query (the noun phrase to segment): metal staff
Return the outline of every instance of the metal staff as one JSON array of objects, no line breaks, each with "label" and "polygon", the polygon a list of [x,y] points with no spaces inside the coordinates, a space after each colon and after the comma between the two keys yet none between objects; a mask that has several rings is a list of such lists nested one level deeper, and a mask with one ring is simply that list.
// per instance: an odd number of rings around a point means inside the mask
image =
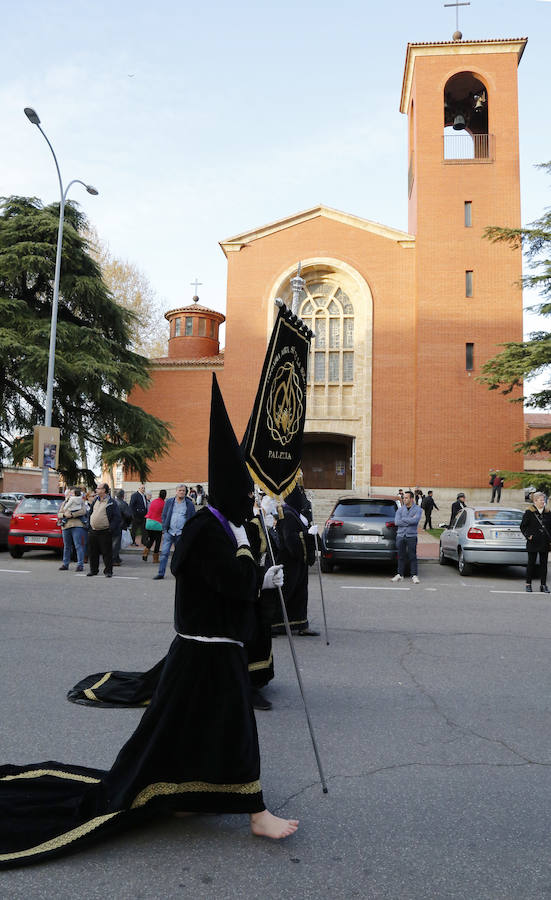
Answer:
[{"label": "metal staff", "polygon": [[[301,676],[291,631],[281,587],[277,587],[279,595],[285,628],[289,643],[297,677],[311,739],[316,760],[320,777],[323,793],[328,793],[328,790],[324,775],[313,727],[308,708]],[[275,558],[264,516],[261,504],[259,504],[260,515],[268,546],[272,565],[276,565]]]},{"label": "metal staff", "polygon": [[[328,630],[324,597],[321,568],[319,547],[318,544],[318,533],[315,536],[315,543],[317,566],[320,587],[322,611],[323,615],[326,645],[329,646]],[[312,511],[312,519],[313,517],[313,509]]]}]

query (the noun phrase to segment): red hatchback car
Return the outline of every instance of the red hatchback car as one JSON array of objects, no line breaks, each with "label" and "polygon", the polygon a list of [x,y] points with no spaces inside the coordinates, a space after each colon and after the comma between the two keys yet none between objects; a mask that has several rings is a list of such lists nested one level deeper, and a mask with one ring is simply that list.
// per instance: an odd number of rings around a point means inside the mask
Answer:
[{"label": "red hatchback car", "polygon": [[43,548],[62,552],[63,546],[62,532],[57,520],[57,513],[65,498],[63,494],[43,494],[37,493],[26,495],[17,506],[12,514],[8,539],[9,552],[13,558],[20,558],[26,550]]}]

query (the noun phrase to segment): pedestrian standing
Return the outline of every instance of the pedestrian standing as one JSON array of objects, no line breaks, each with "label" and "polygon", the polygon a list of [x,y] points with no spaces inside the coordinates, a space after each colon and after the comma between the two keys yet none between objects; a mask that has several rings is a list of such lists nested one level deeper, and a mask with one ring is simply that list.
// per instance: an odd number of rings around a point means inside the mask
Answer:
[{"label": "pedestrian standing", "polygon": [[425,515],[425,519],[423,527],[424,531],[427,527],[432,530],[432,523],[431,518],[433,509],[439,509],[434,500],[432,490],[429,490],[425,498],[424,497],[421,505]]},{"label": "pedestrian standing", "polygon": [[449,525],[451,526],[457,516],[466,506],[466,501],[465,494],[461,492],[457,494],[456,501],[454,501],[451,508],[451,512]]},{"label": "pedestrian standing", "polygon": [[143,534],[145,517],[147,510],[147,501],[145,485],[141,484],[137,491],[131,495],[129,506],[132,515],[131,530],[132,546],[137,546],[136,542],[136,538],[138,530]]},{"label": "pedestrian standing", "polygon": [[77,572],[83,572],[84,556],[84,544],[83,537],[85,530],[85,522],[87,511],[85,503],[79,487],[69,491],[65,501],[61,506],[58,512],[58,520],[61,524],[63,541],[63,560],[59,570],[64,571],[69,569],[73,547],[77,557]]},{"label": "pedestrian standing", "polygon": [[159,556],[160,544],[162,536],[162,513],[164,508],[167,492],[164,488],[159,493],[158,497],[151,501],[145,519],[145,531],[142,537],[142,542],[144,549],[142,556],[143,561],[147,562],[149,551],[153,548],[153,564],[159,564]]},{"label": "pedestrian standing", "polygon": [[417,534],[418,526],[422,513],[421,507],[414,502],[414,495],[412,491],[405,491],[404,505],[398,508],[395,515],[395,524],[397,528],[397,536],[396,541],[398,557],[398,572],[391,580],[396,583],[404,579],[406,562],[409,561],[411,579],[414,584],[419,584],[417,554]]},{"label": "pedestrian standing", "polygon": [[176,543],[186,522],[195,515],[195,506],[187,496],[187,486],[181,483],[176,489],[176,496],[166,501],[162,513],[162,541],[158,574],[153,579],[160,580],[164,578],[170,550]]},{"label": "pedestrian standing", "polygon": [[124,490],[120,489],[116,494],[115,501],[119,507],[120,517],[120,523],[118,529],[113,535],[113,545],[112,549],[113,557],[113,566],[121,566],[120,552],[122,536],[122,532],[128,528],[132,520],[132,516],[129,505],[125,500],[125,495]]},{"label": "pedestrian standing", "polygon": [[525,590],[532,593],[532,578],[539,576],[540,584],[540,592],[550,593],[547,582],[548,555],[551,543],[551,513],[546,506],[544,493],[537,492],[532,495],[532,503],[524,513],[520,526],[520,530],[526,538],[526,546],[528,553],[528,560]]},{"label": "pedestrian standing", "polygon": [[86,576],[94,576],[99,574],[99,559],[101,554],[104,564],[104,576],[112,578],[112,546],[113,536],[120,527],[120,514],[119,507],[110,494],[109,484],[103,483],[98,486],[97,495],[92,504],[90,512],[90,522],[88,550],[90,569]]},{"label": "pedestrian standing", "polygon": [[491,482],[492,488],[491,501],[493,504],[494,500],[499,504],[501,497],[501,491],[504,484],[504,479],[497,472],[493,477]]}]

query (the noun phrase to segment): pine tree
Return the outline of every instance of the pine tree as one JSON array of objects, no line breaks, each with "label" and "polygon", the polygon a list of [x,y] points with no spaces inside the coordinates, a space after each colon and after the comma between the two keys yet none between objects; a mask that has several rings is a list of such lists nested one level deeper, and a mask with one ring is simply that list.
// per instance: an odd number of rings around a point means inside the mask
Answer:
[{"label": "pine tree", "polygon": [[[145,480],[149,472],[149,462],[163,455],[171,438],[166,424],[125,400],[134,385],[145,387],[149,383],[148,361],[131,349],[132,312],[117,304],[110,294],[85,240],[86,220],[75,203],[67,203],[65,211],[56,349],[52,425],[61,429],[59,470],[70,484],[81,478],[92,484],[95,474],[85,466],[87,452],[90,447],[107,467],[119,462]],[[59,208],[58,203],[45,207],[38,199],[13,196],[0,201],[0,459],[18,464],[32,454],[33,425],[43,424]]]},{"label": "pine tree", "polygon": [[[539,331],[531,334],[529,339],[519,342],[507,342],[499,354],[485,363],[478,381],[488,385],[490,390],[497,390],[506,395],[514,393],[511,402],[524,403],[525,407],[531,409],[549,410],[551,406],[551,387],[545,387],[526,398],[517,389],[522,389],[523,380],[546,372],[551,364],[551,332]],[[487,227],[484,236],[494,243],[501,242],[515,249],[522,248],[531,273],[522,279],[523,286],[538,290],[544,300],[532,306],[532,310],[543,317],[551,314],[551,208],[546,208],[542,216],[524,228]],[[515,445],[518,452],[534,453],[551,450],[551,432],[541,435]],[[512,478],[518,483],[527,485],[536,477],[540,488],[551,489],[551,477],[522,472],[514,473],[503,473]],[[541,164],[541,168],[551,173],[551,162]]]}]

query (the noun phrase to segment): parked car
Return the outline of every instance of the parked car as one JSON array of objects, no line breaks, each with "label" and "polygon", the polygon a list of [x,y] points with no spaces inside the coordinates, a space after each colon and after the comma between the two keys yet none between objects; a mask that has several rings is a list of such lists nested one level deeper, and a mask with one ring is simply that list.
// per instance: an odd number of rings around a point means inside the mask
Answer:
[{"label": "parked car", "polygon": [[20,558],[26,550],[41,548],[62,551],[63,547],[63,541],[61,529],[57,521],[57,512],[64,499],[64,494],[43,494],[38,493],[25,495],[12,514],[8,538],[8,544],[10,553],[13,558]]},{"label": "parked car", "polygon": [[369,497],[363,498],[347,497],[337,501],[333,510],[325,525],[321,540],[321,567],[323,572],[331,572],[334,564],[350,561],[394,561],[396,557],[396,532],[394,520],[398,504],[393,498],[381,497]]},{"label": "parked car", "polygon": [[12,507],[7,502],[0,499],[0,548],[5,549],[8,545],[8,537],[11,519],[13,511]]},{"label": "parked car", "polygon": [[522,510],[496,507],[466,507],[457,516],[453,523],[440,535],[439,558],[440,564],[445,565],[451,560],[457,560],[459,572],[463,577],[472,574],[472,566],[478,564],[492,564],[522,566],[527,564],[526,541],[519,528],[523,515]]}]

